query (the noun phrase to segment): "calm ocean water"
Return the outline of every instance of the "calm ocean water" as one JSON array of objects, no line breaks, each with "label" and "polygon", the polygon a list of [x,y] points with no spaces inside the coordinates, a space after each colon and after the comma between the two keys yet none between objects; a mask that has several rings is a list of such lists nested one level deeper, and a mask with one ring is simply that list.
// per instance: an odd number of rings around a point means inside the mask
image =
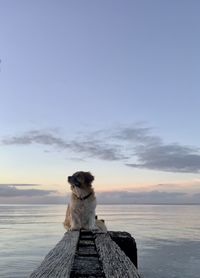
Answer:
[{"label": "calm ocean water", "polygon": [[[200,206],[183,205],[100,205],[97,208],[97,213],[99,217],[105,219],[108,230],[129,231],[136,240],[138,249],[139,270],[144,278],[200,278]],[[62,237],[65,231],[62,224],[65,214],[66,206],[54,205],[0,205],[0,278],[26,278],[37,267],[48,252]]]}]

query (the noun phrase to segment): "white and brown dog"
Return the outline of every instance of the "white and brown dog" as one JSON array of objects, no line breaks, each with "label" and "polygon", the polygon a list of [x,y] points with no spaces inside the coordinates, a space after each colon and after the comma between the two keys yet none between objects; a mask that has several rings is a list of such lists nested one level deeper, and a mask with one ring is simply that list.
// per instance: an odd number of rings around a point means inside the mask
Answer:
[{"label": "white and brown dog", "polygon": [[66,215],[64,223],[64,227],[68,230],[78,230],[82,229],[91,230],[98,230],[102,232],[107,232],[107,229],[104,223],[104,220],[99,220],[95,217],[96,199],[94,191],[92,187],[92,183],[94,179],[93,175],[89,172],[79,171],[68,177],[68,182],[70,183],[72,192],[70,202],[67,208]]},{"label": "white and brown dog", "polygon": [[96,229],[95,218],[96,199],[94,191],[92,187],[92,183],[94,179],[90,172],[79,171],[68,177],[68,182],[70,183],[72,192],[70,202],[67,208],[66,215],[64,223],[64,227],[69,230],[79,230],[81,229],[92,230]]}]

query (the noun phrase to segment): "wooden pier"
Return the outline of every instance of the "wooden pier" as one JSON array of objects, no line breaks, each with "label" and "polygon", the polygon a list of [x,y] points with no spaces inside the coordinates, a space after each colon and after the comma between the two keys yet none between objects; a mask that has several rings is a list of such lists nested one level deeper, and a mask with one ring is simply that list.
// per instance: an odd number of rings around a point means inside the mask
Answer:
[{"label": "wooden pier", "polygon": [[108,278],[140,278],[137,268],[137,250],[135,241],[128,232],[99,232],[81,230],[81,231],[67,231],[62,239],[47,255],[39,267],[31,274],[29,278]]}]

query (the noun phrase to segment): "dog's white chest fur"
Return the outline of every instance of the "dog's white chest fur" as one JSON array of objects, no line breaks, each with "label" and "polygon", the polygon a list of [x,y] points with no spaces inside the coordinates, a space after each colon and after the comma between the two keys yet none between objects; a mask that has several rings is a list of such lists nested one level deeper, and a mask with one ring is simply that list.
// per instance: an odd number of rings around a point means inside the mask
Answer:
[{"label": "dog's white chest fur", "polygon": [[71,229],[86,229],[88,230],[95,229],[95,213],[96,203],[96,199],[94,196],[90,196],[88,199],[82,200],[77,199],[77,200],[73,197],[71,198],[70,207],[70,215]]}]

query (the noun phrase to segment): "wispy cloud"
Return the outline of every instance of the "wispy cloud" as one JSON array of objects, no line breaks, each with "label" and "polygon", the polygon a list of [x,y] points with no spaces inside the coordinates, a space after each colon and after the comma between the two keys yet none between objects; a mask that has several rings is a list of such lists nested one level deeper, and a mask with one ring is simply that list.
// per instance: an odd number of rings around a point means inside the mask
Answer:
[{"label": "wispy cloud", "polygon": [[120,140],[127,141],[133,144],[133,143],[140,144],[160,144],[162,141],[160,137],[158,136],[151,135],[151,128],[139,126],[137,124],[136,126],[130,127],[122,127],[115,129],[113,129],[112,133],[112,137]]},{"label": "wispy cloud", "polygon": [[56,147],[57,149],[68,150],[72,151],[79,154],[83,154],[89,157],[99,158],[99,159],[112,161],[115,160],[121,160],[125,158],[123,154],[116,150],[116,147],[102,141],[98,140],[94,138],[89,140],[89,139],[68,140],[52,134],[52,131],[33,130],[26,133],[22,135],[16,136],[12,136],[5,138],[1,140],[1,144],[6,145],[24,145],[39,144]]},{"label": "wispy cloud", "polygon": [[79,155],[80,159],[87,158],[93,158],[110,161],[120,161],[128,167],[146,169],[161,171],[185,173],[200,173],[200,152],[198,147],[183,145],[179,143],[165,143],[160,136],[152,134],[152,129],[150,128],[136,125],[131,127],[120,127],[107,130],[96,131],[90,134],[82,135],[75,139],[70,140],[56,134],[55,131],[39,130],[33,130],[18,136],[10,136],[1,140],[1,144],[6,145],[20,145],[41,144],[47,146],[51,146],[59,150],[67,150]]},{"label": "wispy cloud", "polygon": [[126,165],[131,167],[165,171],[172,172],[195,173],[199,173],[200,169],[200,156],[199,149],[197,148],[185,146],[175,143],[173,144],[157,144],[151,145],[147,144],[142,146],[136,146],[135,150],[135,154],[137,158],[138,163],[126,163]]},{"label": "wispy cloud", "polygon": [[115,137],[123,141],[127,142],[129,148],[133,147],[133,157],[137,161],[125,163],[128,167],[139,168],[155,170],[172,172],[193,173],[200,173],[200,155],[199,148],[195,147],[188,146],[182,145],[178,143],[173,143],[167,144],[163,142],[162,138],[151,134],[152,130],[149,128],[137,127],[127,128],[122,128],[115,132]]},{"label": "wispy cloud", "polygon": [[53,131],[41,130],[34,130],[30,131],[18,136],[10,136],[2,140],[2,144],[7,145],[26,145],[35,144],[52,145],[61,148],[68,148],[69,146],[69,144],[61,138],[53,134],[52,135]]}]

